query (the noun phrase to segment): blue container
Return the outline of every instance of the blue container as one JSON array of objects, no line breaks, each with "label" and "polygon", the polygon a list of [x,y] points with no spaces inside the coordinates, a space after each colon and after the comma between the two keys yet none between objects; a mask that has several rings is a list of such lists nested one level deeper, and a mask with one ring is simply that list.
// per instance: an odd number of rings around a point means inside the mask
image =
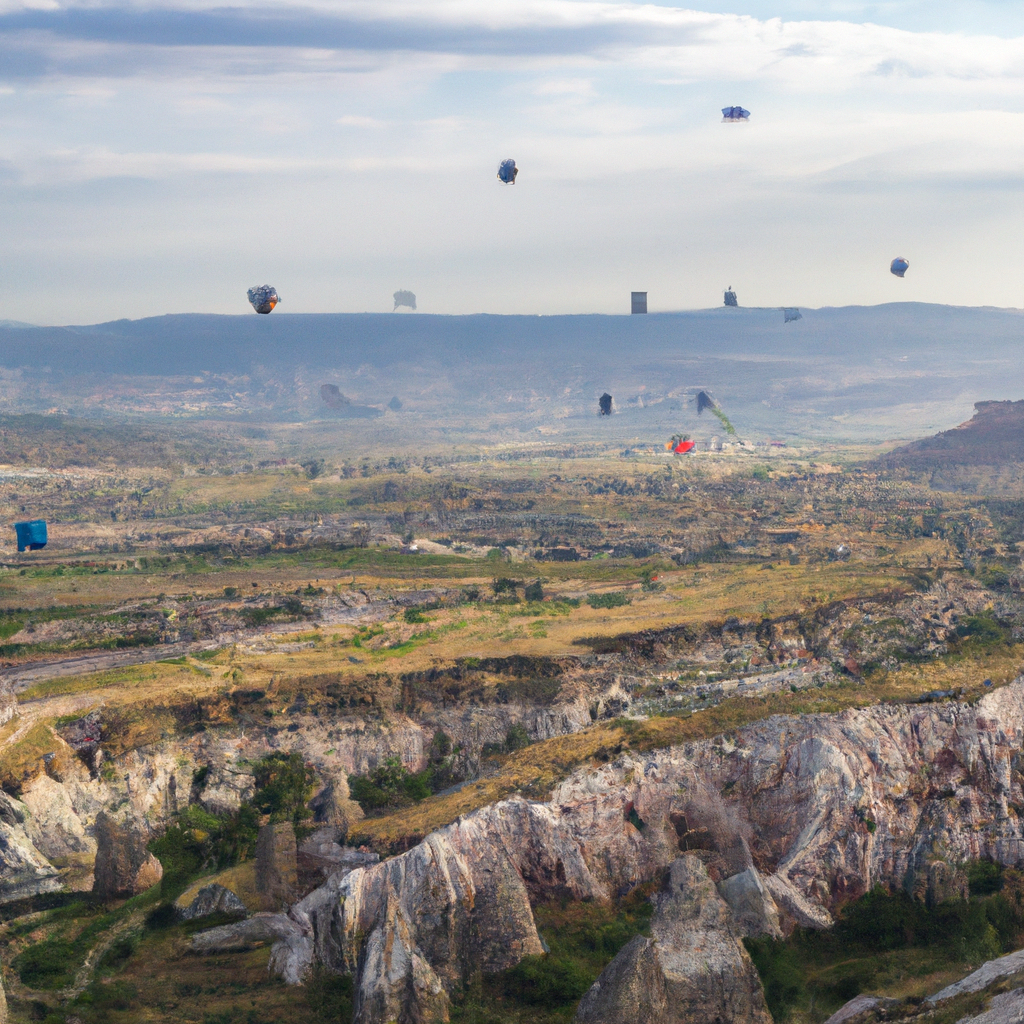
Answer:
[{"label": "blue container", "polygon": [[35,520],[33,521],[19,522],[14,524],[19,552],[27,550],[37,550],[43,548],[47,545],[47,523],[43,520]]}]

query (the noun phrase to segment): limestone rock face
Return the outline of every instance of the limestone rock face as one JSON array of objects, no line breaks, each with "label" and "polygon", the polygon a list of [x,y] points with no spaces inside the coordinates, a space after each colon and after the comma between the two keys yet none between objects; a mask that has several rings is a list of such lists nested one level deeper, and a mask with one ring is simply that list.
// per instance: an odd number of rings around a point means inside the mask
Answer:
[{"label": "limestone rock face", "polygon": [[[312,954],[332,968],[356,975],[356,1022],[362,1024],[399,1020],[415,1024],[447,1020],[448,993],[475,971],[496,972],[518,963],[525,956],[544,952],[532,916],[529,894],[562,892],[574,898],[607,898],[608,892],[589,867],[562,814],[555,808],[518,799],[494,804],[435,833],[407,853],[355,871],[311,894],[291,912],[313,939]],[[624,820],[622,826],[638,835]]]},{"label": "limestone rock face", "polygon": [[734,929],[729,908],[716,889],[699,857],[686,854],[672,863],[666,889],[657,896],[651,938],[636,936],[612,961],[580,1003],[576,1016],[578,1024],[619,1024],[624,1021],[639,1021],[645,1024],[698,1024],[727,1021],[731,1024],[771,1024],[757,973]]},{"label": "limestone rock face", "polygon": [[0,902],[8,902],[61,888],[58,873],[34,845],[25,827],[30,818],[26,806],[0,791]]},{"label": "limestone rock face", "polygon": [[[648,868],[623,856],[620,832],[611,827],[615,810],[631,804],[646,827],[645,833],[673,838],[674,824],[687,801],[722,798],[748,840],[754,862],[785,926],[828,927],[835,907],[883,882],[937,901],[960,890],[962,879],[949,866],[972,859],[990,858],[1007,865],[1024,864],[1024,827],[1016,809],[1024,804],[1020,751],[1024,743],[1024,680],[1019,679],[971,705],[958,703],[876,706],[837,714],[771,718],[722,737],[640,756],[627,756],[596,771],[580,771],[555,788],[551,804],[575,808],[575,820],[588,825],[576,831],[591,861],[602,851],[604,870],[619,881]],[[649,853],[667,863],[668,845],[658,851],[652,836]]]},{"label": "limestone rock face", "polygon": [[964,978],[946,987],[926,1000],[930,1003],[937,1003],[964,993],[981,991],[994,982],[1000,979],[1024,970],[1024,950],[1019,950],[986,963]]},{"label": "limestone rock face", "polygon": [[730,908],[735,929],[742,936],[754,937],[766,935],[781,939],[782,933],[777,906],[756,869],[752,867],[718,882],[718,891]]},{"label": "limestone rock face", "polygon": [[148,831],[131,820],[120,825],[104,811],[96,817],[94,829],[97,846],[93,892],[102,898],[131,895],[142,892],[159,882],[162,876],[162,864],[146,849],[149,838]]},{"label": "limestone rock face", "polygon": [[293,826],[291,822],[261,824],[258,832],[256,852],[256,888],[263,898],[266,910],[277,910],[286,907],[295,899],[298,890],[297,867],[297,845]]}]

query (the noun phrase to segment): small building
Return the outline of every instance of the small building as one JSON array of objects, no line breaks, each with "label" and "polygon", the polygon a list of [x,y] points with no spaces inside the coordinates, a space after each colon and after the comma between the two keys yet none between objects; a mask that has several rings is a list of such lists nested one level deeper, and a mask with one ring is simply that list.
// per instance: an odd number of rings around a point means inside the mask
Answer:
[{"label": "small building", "polygon": [[647,292],[639,292],[635,291],[631,293],[631,314],[645,314],[648,312],[647,305]]}]

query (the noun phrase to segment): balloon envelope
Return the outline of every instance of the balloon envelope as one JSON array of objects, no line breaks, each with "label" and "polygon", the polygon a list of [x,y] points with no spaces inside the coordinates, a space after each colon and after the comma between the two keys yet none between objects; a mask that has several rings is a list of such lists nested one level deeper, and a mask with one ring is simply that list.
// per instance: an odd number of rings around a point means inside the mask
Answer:
[{"label": "balloon envelope", "polygon": [[518,171],[515,160],[511,158],[507,158],[500,163],[497,175],[498,179],[504,184],[514,184]]},{"label": "balloon envelope", "polygon": [[740,106],[730,106],[722,109],[723,122],[740,122],[749,120],[750,116],[750,111],[746,110]]},{"label": "balloon envelope", "polygon": [[802,315],[798,309],[794,308],[784,308],[784,322],[787,323],[802,319]]},{"label": "balloon envelope", "polygon": [[256,312],[262,314],[269,314],[281,300],[273,286],[264,285],[250,288],[247,293],[248,300],[252,305]]},{"label": "balloon envelope", "polygon": [[905,258],[897,257],[891,262],[890,270],[893,275],[903,278],[909,266],[909,262]]}]

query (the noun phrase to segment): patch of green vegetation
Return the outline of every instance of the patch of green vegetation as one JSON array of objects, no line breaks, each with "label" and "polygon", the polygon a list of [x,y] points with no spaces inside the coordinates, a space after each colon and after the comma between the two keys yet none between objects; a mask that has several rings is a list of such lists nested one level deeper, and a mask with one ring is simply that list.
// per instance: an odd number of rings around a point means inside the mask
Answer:
[{"label": "patch of green vegetation", "polygon": [[248,859],[255,851],[259,822],[262,815],[269,815],[272,821],[292,821],[300,838],[305,834],[304,822],[312,815],[305,803],[312,794],[313,770],[298,753],[286,754],[276,752],[249,765],[255,780],[254,797],[232,814],[215,815],[194,804],[185,808],[163,834],[150,844],[150,849],[160,861],[163,868],[161,891],[165,899],[174,899],[196,877],[214,870],[221,870]]},{"label": "patch of green vegetation", "polygon": [[653,911],[650,898],[654,885],[639,886],[616,904],[563,900],[538,905],[534,910],[538,929],[548,948],[545,955],[527,957],[516,966],[499,974],[478,977],[456,998],[452,1014],[453,1024],[552,1024],[571,1021],[579,1000],[618,951],[636,935],[647,933]]},{"label": "patch of green vegetation", "polygon": [[1024,939],[1024,872],[1000,869],[996,864],[980,863],[966,866],[973,898],[950,900],[932,908],[902,892],[890,893],[879,887],[845,907],[835,927],[826,932],[797,929],[788,939],[757,938],[744,940],[761,978],[766,998],[776,1024],[781,1024],[795,1014],[808,1012],[813,1005],[817,1014],[826,1016],[863,991],[884,991],[886,985],[906,976],[923,976],[960,965],[977,964],[1019,947]]},{"label": "patch of green vegetation", "polygon": [[959,641],[962,648],[972,648],[976,650],[992,649],[1010,643],[1011,631],[991,612],[986,611],[976,615],[965,616],[956,627],[955,636]]},{"label": "patch of green vegetation", "polygon": [[598,609],[610,609],[625,606],[633,603],[631,598],[626,592],[621,591],[596,594],[589,594],[586,598],[587,603],[591,608]]},{"label": "patch of green vegetation", "polygon": [[449,736],[442,730],[437,730],[427,751],[428,763],[426,768],[416,773],[410,772],[397,757],[388,757],[372,771],[365,775],[350,775],[348,779],[351,797],[368,813],[408,806],[464,780],[465,775],[460,756],[463,748],[453,745]]}]

